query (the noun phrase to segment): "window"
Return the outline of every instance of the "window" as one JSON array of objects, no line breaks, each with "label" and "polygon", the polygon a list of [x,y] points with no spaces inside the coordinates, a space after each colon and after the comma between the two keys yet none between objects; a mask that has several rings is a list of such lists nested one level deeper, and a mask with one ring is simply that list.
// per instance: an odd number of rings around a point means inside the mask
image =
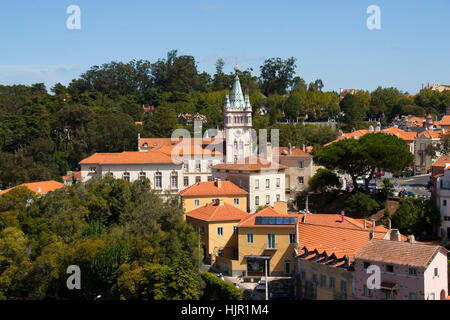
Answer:
[{"label": "window", "polygon": [[280,178],[276,178],[276,188],[279,188],[280,186]]},{"label": "window", "polygon": [[186,162],[184,164],[184,170],[185,172],[189,172],[189,164],[190,163]]},{"label": "window", "polygon": [[386,294],[386,300],[393,300],[393,295],[392,291],[387,291]]},{"label": "window", "polygon": [[189,186],[189,177],[184,177],[184,186],[187,187]]},{"label": "window", "polygon": [[364,296],[369,297],[370,297],[372,293],[371,289],[369,289],[365,284],[364,286]]},{"label": "window", "polygon": [[417,270],[414,268],[409,268],[409,275],[414,276],[418,275],[417,274]]},{"label": "window", "polygon": [[201,228],[200,234],[202,234],[202,236],[205,232],[205,228],[203,225]]},{"label": "window", "polygon": [[197,183],[201,182],[201,176],[196,176],[195,179],[195,183]]},{"label": "window", "polygon": [[302,281],[306,280],[306,273],[303,269],[301,272],[301,280],[304,280]]},{"label": "window", "polygon": [[266,195],[266,204],[270,204],[270,195]]},{"label": "window", "polygon": [[298,183],[300,184],[304,184],[304,177],[300,176],[298,178]]},{"label": "window", "polygon": [[234,143],[234,149],[237,153],[238,149],[238,143],[236,140]]},{"label": "window", "polygon": [[387,265],[386,268],[386,272],[391,273],[395,272],[394,271],[394,269],[393,265]]},{"label": "window", "polygon": [[172,189],[177,189],[178,187],[178,174],[175,172],[171,174],[171,185]]},{"label": "window", "polygon": [[326,275],[321,274],[323,275],[321,275],[320,286],[324,288],[326,287]]},{"label": "window", "polygon": [[123,178],[124,180],[129,182],[130,180],[130,173],[128,172],[124,172],[123,174]]},{"label": "window", "polygon": [[254,242],[254,234],[252,233],[247,233],[247,243],[249,244],[253,244]]},{"label": "window", "polygon": [[335,289],[335,279],[334,277],[330,277],[329,282],[329,288],[331,289]]},{"label": "window", "polygon": [[409,300],[416,300],[417,298],[415,293],[410,293],[409,296]]},{"label": "window", "polygon": [[258,206],[259,206],[259,196],[255,196],[255,205]]},{"label": "window", "polygon": [[217,236],[222,237],[223,235],[223,227],[218,227],[217,230]]},{"label": "window", "polygon": [[156,172],[155,175],[155,188],[161,189],[162,187],[162,173],[160,172]]},{"label": "window", "polygon": [[237,206],[239,205],[239,198],[234,198],[234,205]]},{"label": "window", "polygon": [[298,167],[301,169],[305,168],[303,166],[303,161],[299,161],[298,163]]},{"label": "window", "polygon": [[255,179],[255,189],[259,189],[259,179]]},{"label": "window", "polygon": [[218,256],[224,257],[223,256],[223,251],[224,250],[220,249],[218,251]]},{"label": "window", "polygon": [[207,181],[209,182],[213,181],[213,177],[212,176],[208,176]]},{"label": "window", "polygon": [[364,262],[364,269],[367,269],[370,265],[370,263],[368,262]]},{"label": "window", "polygon": [[434,268],[434,276],[437,277],[439,276],[438,272],[438,268]]},{"label": "window", "polygon": [[196,172],[201,172],[201,163],[198,159],[196,162]]},{"label": "window", "polygon": [[266,179],[266,189],[269,189],[270,187],[270,179]]},{"label": "window", "polygon": [[96,173],[96,167],[90,167],[89,169],[89,173]]},{"label": "window", "polygon": [[277,194],[276,197],[276,201],[279,202],[280,200],[280,194]]},{"label": "window", "polygon": [[430,297],[429,300],[435,300],[435,294],[434,293],[430,293]]},{"label": "window", "polygon": [[295,238],[296,234],[294,232],[293,234],[289,234],[290,244],[294,244],[295,242]]},{"label": "window", "polygon": [[317,283],[317,274],[315,273],[313,273],[312,277],[312,281],[313,285],[316,285]]},{"label": "window", "polygon": [[341,293],[344,295],[348,294],[347,293],[347,282],[345,280],[341,280]]},{"label": "window", "polygon": [[290,274],[291,272],[291,261],[287,260],[285,260],[285,272],[286,274]]},{"label": "window", "polygon": [[268,248],[271,249],[275,249],[275,234],[268,234]]},{"label": "window", "polygon": [[146,173],[144,172],[140,172],[139,175],[139,179],[142,183],[146,178]]},{"label": "window", "polygon": [[197,207],[201,204],[200,203],[198,199],[195,199],[194,202],[194,206]]},{"label": "window", "polygon": [[443,200],[443,206],[446,206],[447,204],[447,200]]}]

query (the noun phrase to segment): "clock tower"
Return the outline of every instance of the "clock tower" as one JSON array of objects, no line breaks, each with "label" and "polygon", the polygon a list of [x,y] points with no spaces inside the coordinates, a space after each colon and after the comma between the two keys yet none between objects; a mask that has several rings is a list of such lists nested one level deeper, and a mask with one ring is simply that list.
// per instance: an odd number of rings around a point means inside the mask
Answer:
[{"label": "clock tower", "polygon": [[[226,163],[230,163],[250,156],[252,148],[252,109],[248,95],[244,95],[242,91],[238,75],[236,74],[233,85],[231,96],[226,95],[226,100],[223,109],[223,122],[226,141]],[[237,74],[239,70],[237,64],[234,68]]]}]

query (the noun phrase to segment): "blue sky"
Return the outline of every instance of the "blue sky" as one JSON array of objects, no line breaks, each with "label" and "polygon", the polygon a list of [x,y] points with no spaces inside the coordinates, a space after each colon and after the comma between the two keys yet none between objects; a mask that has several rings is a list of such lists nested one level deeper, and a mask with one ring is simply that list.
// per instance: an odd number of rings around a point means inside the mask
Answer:
[{"label": "blue sky", "polygon": [[[132,59],[146,59],[152,62],[165,57],[169,50],[177,49],[180,54],[195,55],[199,70],[213,74],[215,61],[220,57],[226,60],[225,71],[230,73],[236,62],[243,69],[252,68],[259,76],[259,66],[269,57],[297,57],[297,74],[309,82],[321,78],[327,91],[348,88],[372,90],[379,86],[388,87],[392,86],[411,93],[419,92],[422,83],[450,83],[450,0],[415,1],[395,0],[386,1],[344,0],[291,1],[241,0],[208,1],[100,0],[16,0],[3,3],[0,10],[0,84],[28,84],[43,82],[49,87],[58,82],[67,84],[91,66],[113,61],[128,61]],[[78,5],[81,9],[81,30],[68,30],[66,26],[67,15],[66,10],[69,5]],[[366,8],[371,5],[378,5],[381,10],[381,30],[368,30]]]}]

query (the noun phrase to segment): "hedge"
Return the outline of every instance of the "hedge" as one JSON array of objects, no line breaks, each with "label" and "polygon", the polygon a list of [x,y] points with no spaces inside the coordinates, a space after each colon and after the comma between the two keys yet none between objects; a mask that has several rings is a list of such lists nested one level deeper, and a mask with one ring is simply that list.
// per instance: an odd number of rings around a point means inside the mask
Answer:
[{"label": "hedge", "polygon": [[214,275],[208,272],[202,273],[202,278],[206,285],[203,295],[201,299],[204,300],[242,300],[242,291],[229,282],[225,281]]}]

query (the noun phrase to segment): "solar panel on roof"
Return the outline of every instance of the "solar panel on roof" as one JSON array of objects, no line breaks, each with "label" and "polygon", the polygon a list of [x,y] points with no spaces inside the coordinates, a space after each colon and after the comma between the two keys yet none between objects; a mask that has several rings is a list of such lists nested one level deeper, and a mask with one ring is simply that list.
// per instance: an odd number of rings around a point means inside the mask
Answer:
[{"label": "solar panel on roof", "polygon": [[256,217],[255,220],[255,225],[295,225],[296,223],[296,218],[294,217]]}]

